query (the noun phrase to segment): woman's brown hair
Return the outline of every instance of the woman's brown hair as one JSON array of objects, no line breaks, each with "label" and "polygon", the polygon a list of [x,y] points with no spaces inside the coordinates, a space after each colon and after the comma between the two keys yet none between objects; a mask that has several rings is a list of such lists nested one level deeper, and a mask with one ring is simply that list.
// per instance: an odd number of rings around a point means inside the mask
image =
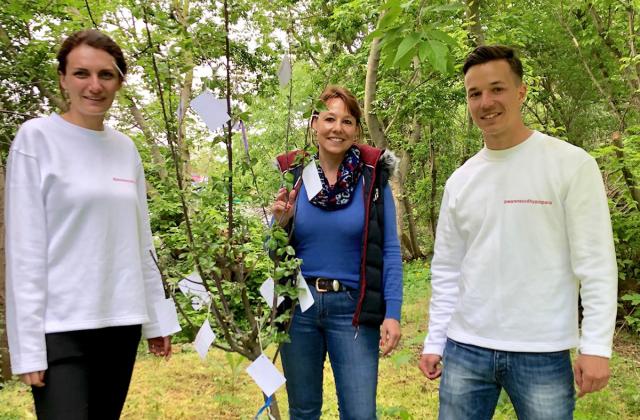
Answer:
[{"label": "woman's brown hair", "polygon": [[70,52],[75,48],[81,45],[87,45],[91,47],[105,51],[113,57],[118,69],[118,76],[122,82],[127,72],[127,65],[122,51],[118,44],[105,34],[95,29],[87,29],[74,33],[65,39],[57,55],[58,65],[58,73],[66,75],[67,58]]},{"label": "woman's brown hair", "polygon": [[[358,101],[351,91],[343,87],[335,85],[328,85],[321,94],[319,98],[324,104],[331,99],[337,98],[342,100],[346,106],[349,112],[356,120],[356,125],[361,136],[363,129],[361,120],[362,116],[362,111]],[[319,113],[315,110],[314,117]]]}]

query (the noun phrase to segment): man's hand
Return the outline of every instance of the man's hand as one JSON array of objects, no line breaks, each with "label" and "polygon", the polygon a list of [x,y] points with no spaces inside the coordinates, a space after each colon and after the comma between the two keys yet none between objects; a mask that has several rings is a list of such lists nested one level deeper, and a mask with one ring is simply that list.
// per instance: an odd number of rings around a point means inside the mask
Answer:
[{"label": "man's hand", "polygon": [[41,387],[45,386],[44,377],[45,371],[37,371],[35,372],[31,372],[19,375],[20,380],[25,384],[30,386]]},{"label": "man's hand", "polygon": [[428,379],[433,380],[441,376],[442,371],[442,367],[441,363],[442,357],[436,354],[422,354],[419,363],[419,368]]},{"label": "man's hand", "polygon": [[573,367],[576,385],[579,387],[578,398],[584,396],[585,394],[598,391],[604,388],[607,384],[610,376],[609,359],[601,356],[579,354],[576,359]]},{"label": "man's hand", "polygon": [[170,357],[172,352],[171,345],[171,336],[167,336],[165,337],[156,337],[148,339],[148,343],[149,351],[155,355],[160,357],[164,357],[168,360]]},{"label": "man's hand", "polygon": [[398,344],[401,337],[401,330],[399,321],[395,319],[390,318],[386,318],[383,322],[380,328],[381,337],[380,342],[380,347],[382,351],[382,355],[385,356],[389,354],[392,350],[396,348]]}]

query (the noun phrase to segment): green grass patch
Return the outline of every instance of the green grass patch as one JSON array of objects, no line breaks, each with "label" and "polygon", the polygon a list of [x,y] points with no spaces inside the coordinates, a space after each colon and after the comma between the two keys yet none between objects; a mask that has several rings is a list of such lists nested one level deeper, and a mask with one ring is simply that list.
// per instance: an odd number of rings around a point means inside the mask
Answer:
[{"label": "green grass patch", "polygon": [[[262,404],[261,392],[244,371],[249,361],[212,348],[206,361],[202,362],[190,345],[177,345],[175,354],[169,362],[146,355],[142,346],[135,369],[130,391],[123,413],[122,419],[251,419]],[[427,313],[430,290],[428,265],[423,262],[405,264],[405,298],[402,315],[403,339],[398,349],[391,356],[381,359],[378,392],[378,411],[380,419],[437,419],[439,382],[425,379],[416,366],[426,331]],[[575,419],[619,420],[640,418],[640,347],[635,336],[622,335],[616,339],[614,355],[611,362],[612,377],[608,387],[598,393],[588,395],[578,400]],[[26,386],[14,381],[9,383],[0,393],[0,419],[35,419],[30,391]],[[327,362],[325,374],[323,418],[338,419],[337,400],[330,366]],[[515,414],[505,394],[499,402],[494,419],[516,419]],[[276,393],[284,419],[287,411],[286,392],[283,388]]]}]

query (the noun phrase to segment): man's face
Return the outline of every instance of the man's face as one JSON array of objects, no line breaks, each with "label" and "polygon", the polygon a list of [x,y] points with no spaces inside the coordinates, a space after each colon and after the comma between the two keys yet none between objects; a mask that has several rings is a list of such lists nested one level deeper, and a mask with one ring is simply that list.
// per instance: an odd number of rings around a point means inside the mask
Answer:
[{"label": "man's face", "polygon": [[513,72],[506,60],[495,60],[482,64],[470,67],[465,76],[465,87],[467,95],[467,102],[469,110],[474,121],[481,130],[485,136],[491,136],[508,135],[516,131],[522,123],[520,108],[526,95],[526,87]]}]

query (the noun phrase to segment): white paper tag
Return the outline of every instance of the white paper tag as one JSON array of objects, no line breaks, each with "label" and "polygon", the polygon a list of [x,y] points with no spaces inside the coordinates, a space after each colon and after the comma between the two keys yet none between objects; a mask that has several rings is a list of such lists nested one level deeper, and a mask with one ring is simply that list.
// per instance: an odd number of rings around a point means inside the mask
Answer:
[{"label": "white paper tag", "polygon": [[309,201],[315,197],[322,189],[322,183],[320,177],[318,173],[316,164],[314,159],[305,166],[303,170],[302,179],[306,189],[307,195]]},{"label": "white paper tag", "polygon": [[261,389],[268,398],[270,396],[287,381],[285,378],[265,355],[263,354],[245,369],[246,371]]},{"label": "white paper tag", "polygon": [[214,341],[216,336],[211,327],[208,320],[205,320],[196,336],[194,341],[194,345],[201,359],[204,360],[206,357],[209,348]]},{"label": "white paper tag", "polygon": [[[274,293],[275,295],[274,284],[273,279],[269,277],[261,286],[259,290],[262,296],[270,308],[272,308]],[[284,301],[284,297],[279,296],[277,299],[277,307]]]},{"label": "white paper tag", "polygon": [[161,329],[163,336],[171,335],[181,330],[178,319],[175,305],[173,299],[169,298],[170,299],[164,299],[155,304],[154,308],[156,317]]},{"label": "white paper tag", "polygon": [[307,283],[302,274],[298,272],[297,280],[298,298],[301,310],[301,312],[304,312],[310,308],[314,304],[314,300]]},{"label": "white paper tag", "polygon": [[278,72],[278,76],[280,87],[286,86],[289,82],[291,78],[292,71],[290,57],[285,54],[282,59]]},{"label": "white paper tag", "polygon": [[231,118],[227,113],[227,109],[226,100],[219,99],[215,98],[211,92],[205,91],[190,102],[191,107],[200,117],[211,131],[215,131],[226,122]]},{"label": "white paper tag", "polygon": [[204,306],[208,306],[210,302],[210,296],[202,282],[201,278],[196,271],[190,274],[190,275],[178,282],[178,287],[182,293],[188,296],[192,296],[192,306],[195,311],[200,310]]}]

